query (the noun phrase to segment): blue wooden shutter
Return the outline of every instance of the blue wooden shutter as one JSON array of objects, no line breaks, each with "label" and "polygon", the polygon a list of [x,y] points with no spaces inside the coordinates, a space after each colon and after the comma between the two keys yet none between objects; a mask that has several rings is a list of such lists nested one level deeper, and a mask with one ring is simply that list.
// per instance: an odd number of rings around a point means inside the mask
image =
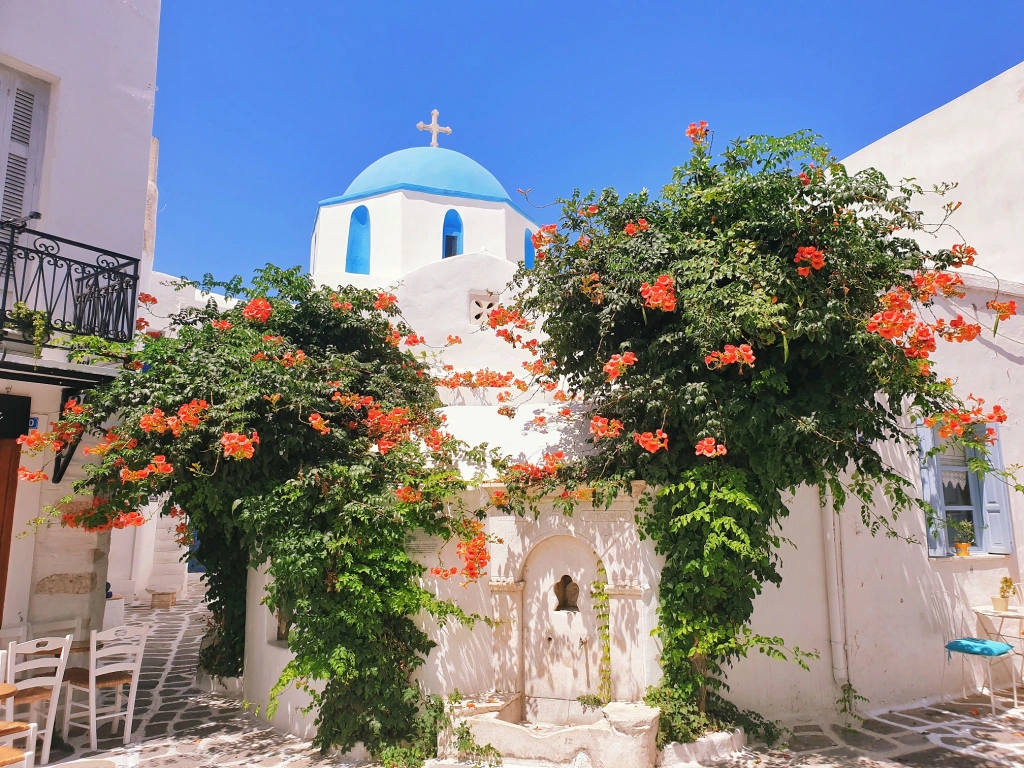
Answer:
[{"label": "blue wooden shutter", "polygon": [[[997,441],[991,448],[987,458],[994,471],[986,474],[982,483],[981,506],[986,527],[985,532],[988,544],[987,551],[993,554],[1011,554],[1012,548],[1009,496],[1005,480],[996,473],[1003,471],[1003,464],[1001,454],[1001,441],[997,432]],[[987,424],[978,425],[979,434],[984,435]]]},{"label": "blue wooden shutter", "polygon": [[922,499],[934,509],[932,521],[926,520],[929,556],[948,556],[947,529],[941,522],[944,518],[940,470],[938,464],[938,457],[926,455],[937,445],[934,431],[920,423],[916,428],[920,443],[919,449],[922,483]]}]

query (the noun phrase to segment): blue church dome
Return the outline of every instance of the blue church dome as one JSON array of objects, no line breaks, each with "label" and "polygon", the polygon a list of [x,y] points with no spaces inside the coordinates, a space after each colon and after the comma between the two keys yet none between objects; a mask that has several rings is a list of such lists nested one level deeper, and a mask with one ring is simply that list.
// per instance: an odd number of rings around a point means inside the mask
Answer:
[{"label": "blue church dome", "polygon": [[320,205],[325,205],[356,200],[400,189],[457,197],[511,203],[510,197],[499,181],[485,168],[467,156],[455,151],[438,147],[415,147],[394,152],[377,160],[359,174],[341,196],[321,201]]}]

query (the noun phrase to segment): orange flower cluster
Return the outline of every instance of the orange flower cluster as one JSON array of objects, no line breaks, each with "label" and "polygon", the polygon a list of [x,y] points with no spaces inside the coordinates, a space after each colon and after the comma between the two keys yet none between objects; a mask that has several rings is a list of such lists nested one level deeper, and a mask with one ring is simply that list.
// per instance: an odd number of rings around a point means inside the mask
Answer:
[{"label": "orange flower cluster", "polygon": [[331,298],[332,304],[333,309],[345,311],[351,310],[353,306],[350,302],[346,301],[341,301],[337,294],[332,294]]},{"label": "orange flower cluster", "polygon": [[462,573],[467,580],[474,580],[485,574],[483,570],[489,562],[490,558],[487,546],[487,539],[483,530],[484,526],[482,522],[474,521],[472,525],[474,533],[472,539],[460,541],[456,548],[456,552],[463,560]]},{"label": "orange flower cluster", "polygon": [[48,480],[49,476],[45,474],[42,470],[32,471],[23,466],[19,466],[18,473],[19,478],[27,482],[42,482]]},{"label": "orange flower cluster", "polygon": [[963,298],[965,295],[963,279],[958,275],[941,271],[934,270],[926,272],[917,272],[912,280],[917,293],[917,299],[922,302],[928,302],[933,296],[940,295],[950,297]]},{"label": "orange flower cluster", "polygon": [[[938,435],[943,438],[948,438],[954,435],[958,437],[963,436],[965,426],[970,425],[1005,422],[1008,416],[1005,410],[999,405],[994,405],[987,414],[984,409],[984,399],[969,395],[967,399],[974,402],[974,406],[967,410],[962,410],[954,408],[939,414],[925,418],[924,423],[926,427],[931,428],[938,427]],[[995,428],[987,428],[985,440],[991,444],[995,442]]]},{"label": "orange flower cluster", "polygon": [[[89,533],[100,533],[115,529],[122,529],[135,526],[141,526],[146,522],[146,518],[139,511],[129,511],[120,513],[102,525],[96,526],[88,526],[83,524],[80,514],[72,512],[64,512],[61,517],[62,523],[68,527],[79,528]],[[97,506],[98,500],[94,500],[94,507]]]},{"label": "orange flower cluster", "polygon": [[809,262],[810,266],[803,266],[798,268],[798,274],[803,277],[809,276],[812,268],[816,271],[822,269],[825,263],[825,253],[812,246],[806,246],[797,248],[797,253],[794,259],[795,263]]},{"label": "orange flower cluster", "polygon": [[635,224],[631,222],[626,224],[623,231],[629,236],[634,236],[641,231],[647,231],[650,227],[646,219],[640,217]]},{"label": "orange flower cluster", "polygon": [[973,266],[977,255],[976,249],[963,243],[953,244],[951,249],[954,259],[951,263],[951,267],[958,268],[964,266]]},{"label": "orange flower cluster", "polygon": [[686,130],[685,135],[689,138],[696,144],[705,141],[708,133],[708,125],[707,121],[701,120],[702,121],[690,123]]},{"label": "orange flower cluster", "polygon": [[756,358],[749,343],[736,346],[726,344],[723,351],[715,351],[705,356],[705,364],[712,371],[734,363],[738,365],[738,372],[742,374],[745,364],[753,368]]},{"label": "orange flower cluster", "polygon": [[604,289],[600,282],[600,277],[598,273],[592,273],[582,278],[582,287],[581,292],[590,298],[591,302],[598,305],[602,303],[604,299]]},{"label": "orange flower cluster", "polygon": [[662,430],[658,428],[654,434],[650,432],[638,433],[634,433],[634,441],[647,451],[653,454],[660,450],[668,448],[668,435]]},{"label": "orange flower cluster", "polygon": [[205,416],[210,407],[206,400],[194,399],[179,408],[177,416],[166,417],[161,409],[155,407],[152,413],[143,415],[140,419],[139,426],[145,433],[155,432],[160,435],[170,430],[174,437],[179,437],[183,432],[197,428]]},{"label": "orange flower cluster", "polygon": [[158,302],[157,298],[151,294],[145,292],[141,292],[138,296],[138,302],[142,305],[149,306],[157,304]]},{"label": "orange flower cluster", "polygon": [[584,488],[571,491],[564,490],[560,495],[561,498],[587,502],[592,501],[594,496],[594,489],[590,488]]},{"label": "orange flower cluster", "polygon": [[1005,302],[998,302],[994,300],[990,300],[987,304],[987,308],[994,310],[997,314],[998,320],[1003,321],[1016,314],[1018,309],[1016,302],[1012,300]]},{"label": "orange flower cluster", "polygon": [[355,409],[362,408],[369,408],[374,404],[374,400],[372,396],[361,396],[352,393],[342,394],[336,391],[332,397],[332,401],[339,403],[342,407],[350,407]]},{"label": "orange flower cluster", "polygon": [[375,309],[387,311],[397,303],[397,297],[393,294],[385,292],[378,292],[374,305]]},{"label": "orange flower cluster", "polygon": [[435,428],[430,431],[423,439],[429,448],[434,451],[438,451],[442,449],[444,445],[452,439],[452,435],[441,432]]},{"label": "orange flower cluster", "polygon": [[166,457],[162,455],[153,456],[153,461],[144,468],[137,470],[131,470],[124,466],[120,471],[120,478],[122,483],[137,482],[146,479],[151,475],[173,474],[173,466],[166,462]]},{"label": "orange flower cluster", "polygon": [[603,367],[603,371],[607,374],[609,382],[612,382],[625,372],[626,368],[635,364],[637,360],[636,356],[632,351],[628,351],[622,355],[614,354]]},{"label": "orange flower cluster", "polygon": [[294,353],[287,351],[278,361],[285,369],[290,369],[305,362],[307,358],[306,354],[300,349]]},{"label": "orange flower cluster", "polygon": [[432,576],[440,578],[444,580],[448,580],[452,577],[458,574],[459,570],[457,567],[453,567],[446,569],[438,567],[433,567],[429,570]]},{"label": "orange flower cluster", "polygon": [[697,456],[701,456],[712,457],[726,454],[727,450],[725,446],[721,444],[716,444],[716,440],[713,436],[699,441],[695,447]]},{"label": "orange flower cluster", "polygon": [[436,385],[448,388],[467,387],[473,388],[494,387],[505,387],[512,383],[515,377],[512,372],[500,373],[486,369],[482,369],[475,372],[455,372],[435,381]]},{"label": "orange flower cluster", "polygon": [[509,499],[508,495],[505,491],[499,490],[494,492],[490,496],[490,503],[497,508],[505,508],[509,503]]},{"label": "orange flower cluster", "polygon": [[329,421],[324,419],[319,413],[312,413],[309,418],[309,423],[312,428],[322,434],[327,434],[330,432]]},{"label": "orange flower cluster", "polygon": [[517,413],[516,408],[509,406],[502,406],[497,409],[497,414],[510,419],[514,419]]},{"label": "orange flower cluster", "polygon": [[958,314],[955,318],[947,323],[944,319],[940,318],[936,323],[934,327],[936,332],[947,341],[960,343],[973,340],[979,336],[982,330],[980,324],[969,324],[962,316]]},{"label": "orange flower cluster", "polygon": [[554,369],[555,365],[554,361],[547,361],[538,360],[531,362],[525,361],[521,364],[527,371],[529,373],[535,376],[542,376],[547,374]]},{"label": "orange flower cluster", "polygon": [[251,436],[247,436],[243,433],[224,433],[220,440],[226,458],[231,458],[240,460],[252,458],[255,451],[255,445],[260,444],[258,433],[254,430]]},{"label": "orange flower cluster", "polygon": [[557,225],[553,224],[543,225],[536,233],[531,236],[531,241],[534,248],[538,251],[543,251],[554,242],[557,229]]},{"label": "orange flower cluster", "polygon": [[532,419],[532,423],[536,426],[546,426],[547,421],[547,417],[542,415],[538,415]]},{"label": "orange flower cluster", "polygon": [[211,326],[216,329],[222,331],[226,331],[230,330],[233,326],[231,322],[227,320],[218,320],[214,321],[211,321]]},{"label": "orange flower cluster", "polygon": [[537,481],[556,474],[560,463],[564,458],[564,451],[559,451],[552,453],[545,453],[541,465],[525,462],[520,462],[512,465],[509,469],[510,478],[523,482]]},{"label": "orange flower cluster", "polygon": [[616,419],[610,419],[599,416],[595,416],[591,419],[590,426],[590,433],[594,435],[596,439],[609,438],[613,438],[617,437],[621,434],[623,427],[623,423]]},{"label": "orange flower cluster", "polygon": [[591,238],[585,235],[581,235],[576,242],[576,244],[580,249],[585,251],[588,249],[591,242]]},{"label": "orange flower cluster", "polygon": [[262,323],[266,323],[271,316],[273,311],[270,302],[264,296],[250,300],[241,314],[245,319]]},{"label": "orange flower cluster", "polygon": [[422,500],[422,493],[408,485],[404,485],[396,490],[396,495],[399,500],[405,503],[415,503]]},{"label": "orange flower cluster", "polygon": [[397,445],[399,441],[407,438],[411,423],[409,417],[410,409],[397,407],[385,412],[378,408],[372,408],[368,413],[366,420],[370,438],[374,440],[380,453],[384,455]]},{"label": "orange flower cluster", "polygon": [[94,447],[88,447],[83,448],[83,455],[94,455],[103,456],[111,450],[118,450],[133,449],[138,446],[138,441],[134,438],[126,440],[122,437],[112,428],[104,436],[103,440]]},{"label": "orange flower cluster", "polygon": [[589,217],[593,216],[597,214],[599,210],[598,206],[594,205],[590,205],[579,209],[579,215],[585,217]]},{"label": "orange flower cluster", "polygon": [[447,335],[447,343],[450,345],[458,345],[463,343],[461,337],[457,335]]},{"label": "orange flower cluster", "polygon": [[138,331],[144,331],[151,324],[144,318],[139,317],[136,321],[135,328]]},{"label": "orange flower cluster", "polygon": [[411,333],[406,337],[405,342],[406,346],[414,346],[418,345],[425,344],[425,338],[414,333]]},{"label": "orange flower cluster", "polygon": [[511,310],[499,305],[491,310],[488,315],[488,324],[493,330],[503,326],[511,325],[518,329],[525,330],[531,330],[534,324],[526,318],[517,310],[513,309]]},{"label": "orange flower cluster", "polygon": [[641,287],[641,295],[645,300],[646,308],[659,309],[668,312],[674,311],[676,307],[676,298],[672,276],[668,275],[661,275],[653,285],[644,282]]}]

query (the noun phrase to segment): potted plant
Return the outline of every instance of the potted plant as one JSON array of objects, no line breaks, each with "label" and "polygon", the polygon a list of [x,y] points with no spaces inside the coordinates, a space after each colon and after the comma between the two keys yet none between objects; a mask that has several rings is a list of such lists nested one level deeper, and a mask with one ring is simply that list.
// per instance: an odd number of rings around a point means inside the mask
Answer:
[{"label": "potted plant", "polygon": [[50,339],[52,331],[46,311],[29,309],[24,302],[16,302],[7,321],[7,326],[18,331],[24,341],[32,343],[34,348],[34,357],[38,360],[41,356],[42,348]]},{"label": "potted plant", "polygon": [[956,551],[957,556],[968,556],[970,547],[974,543],[975,537],[975,532],[973,522],[966,520],[951,520],[947,522],[947,526]]},{"label": "potted plant", "polygon": [[991,597],[993,608],[997,611],[1005,612],[1009,610],[1009,599],[1013,593],[1014,589],[1014,582],[1010,577],[1006,576],[1001,579],[999,587],[999,597]]}]

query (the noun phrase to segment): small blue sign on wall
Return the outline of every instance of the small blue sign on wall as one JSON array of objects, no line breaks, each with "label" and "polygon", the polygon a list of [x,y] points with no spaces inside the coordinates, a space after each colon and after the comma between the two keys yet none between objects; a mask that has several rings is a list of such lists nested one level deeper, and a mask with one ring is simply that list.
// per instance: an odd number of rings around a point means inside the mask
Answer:
[{"label": "small blue sign on wall", "polygon": [[30,416],[28,424],[29,430],[38,429],[39,425],[40,417],[38,416]]}]

